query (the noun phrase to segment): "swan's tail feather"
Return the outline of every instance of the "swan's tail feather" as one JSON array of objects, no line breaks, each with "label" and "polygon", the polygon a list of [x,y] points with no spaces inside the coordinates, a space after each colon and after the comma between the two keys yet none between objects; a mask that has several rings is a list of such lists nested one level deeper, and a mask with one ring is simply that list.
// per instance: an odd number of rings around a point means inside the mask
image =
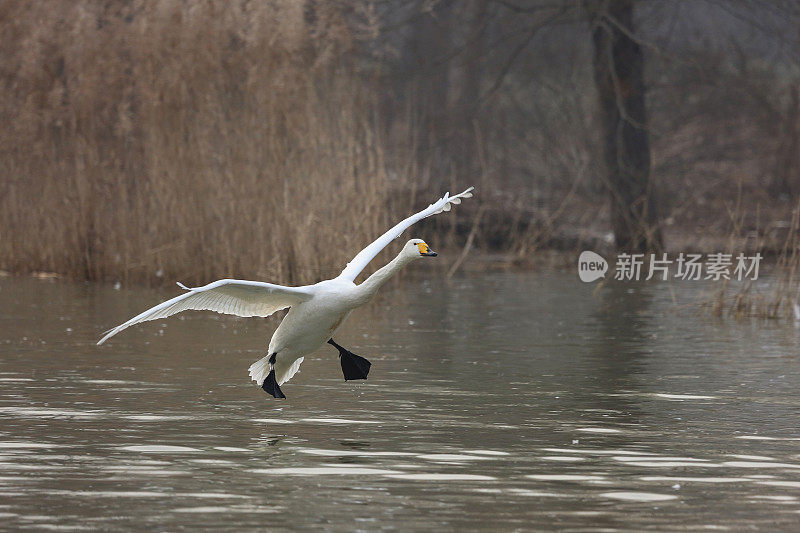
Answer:
[{"label": "swan's tail feather", "polygon": [[252,380],[256,382],[260,386],[264,384],[270,373],[274,368],[274,378],[278,385],[281,385],[289,380],[298,372],[300,365],[304,359],[303,357],[298,358],[288,365],[276,357],[276,354],[271,354],[260,359],[254,363],[249,368],[249,374]]},{"label": "swan's tail feather", "polygon": [[258,360],[249,367],[249,374],[252,380],[254,381],[259,385],[263,384],[270,370],[269,355]]},{"label": "swan's tail feather", "polygon": [[303,362],[304,358],[300,357],[287,366],[279,361],[275,366],[277,380],[280,385],[290,380],[299,370],[300,364]]}]

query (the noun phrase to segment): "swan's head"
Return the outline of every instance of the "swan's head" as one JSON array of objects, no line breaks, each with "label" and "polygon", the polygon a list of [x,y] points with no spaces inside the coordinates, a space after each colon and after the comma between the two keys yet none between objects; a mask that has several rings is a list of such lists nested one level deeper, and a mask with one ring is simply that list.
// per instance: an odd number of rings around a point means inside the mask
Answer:
[{"label": "swan's head", "polygon": [[410,239],[403,248],[403,253],[414,259],[417,259],[423,257],[436,257],[438,254],[431,249],[422,239]]}]

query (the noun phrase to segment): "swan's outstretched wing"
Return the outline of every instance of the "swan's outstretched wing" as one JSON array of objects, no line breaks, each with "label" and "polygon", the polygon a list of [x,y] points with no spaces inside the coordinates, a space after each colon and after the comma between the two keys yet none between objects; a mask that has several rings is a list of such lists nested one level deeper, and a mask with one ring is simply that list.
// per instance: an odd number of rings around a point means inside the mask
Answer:
[{"label": "swan's outstretched wing", "polygon": [[356,255],[347,265],[339,277],[353,282],[358,275],[376,255],[407,228],[426,217],[450,210],[453,204],[457,205],[461,203],[462,198],[471,198],[474,187],[470,187],[458,195],[450,197],[448,192],[440,199],[423,210],[407,218],[392,228]]},{"label": "swan's outstretched wing", "polygon": [[132,325],[146,321],[164,318],[186,310],[208,310],[245,317],[260,316],[266,317],[277,311],[310,299],[314,294],[311,287],[287,287],[263,282],[227,279],[223,279],[198,288],[188,288],[178,284],[188,292],[160,304],[109,330],[97,344],[101,344],[109,338]]}]

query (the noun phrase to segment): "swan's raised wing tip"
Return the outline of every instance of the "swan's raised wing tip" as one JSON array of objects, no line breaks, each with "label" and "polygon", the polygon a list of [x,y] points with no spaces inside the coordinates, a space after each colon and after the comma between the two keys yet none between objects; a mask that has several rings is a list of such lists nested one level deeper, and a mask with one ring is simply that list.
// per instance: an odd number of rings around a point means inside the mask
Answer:
[{"label": "swan's raised wing tip", "polygon": [[[192,292],[201,292],[203,288],[202,287],[198,288],[189,287],[180,282],[176,282],[176,283],[181,289]],[[233,281],[231,280],[219,280],[222,281]]]},{"label": "swan's raised wing tip", "polygon": [[118,331],[119,326],[117,326],[107,330],[102,333],[102,337],[97,343],[98,346],[103,344],[104,343],[111,337],[116,334],[119,330]]},{"label": "swan's raised wing tip", "polygon": [[470,198],[473,196],[473,192],[475,188],[474,186],[470,186],[470,187],[466,189],[466,190],[459,194],[454,197],[465,198]]},{"label": "swan's raised wing tip", "polygon": [[463,192],[455,195],[451,197],[448,191],[435,205],[442,203],[442,206],[432,214],[437,214],[443,212],[447,212],[451,210],[452,205],[459,205],[463,198],[470,198],[473,196],[472,192],[475,187],[470,187]]}]

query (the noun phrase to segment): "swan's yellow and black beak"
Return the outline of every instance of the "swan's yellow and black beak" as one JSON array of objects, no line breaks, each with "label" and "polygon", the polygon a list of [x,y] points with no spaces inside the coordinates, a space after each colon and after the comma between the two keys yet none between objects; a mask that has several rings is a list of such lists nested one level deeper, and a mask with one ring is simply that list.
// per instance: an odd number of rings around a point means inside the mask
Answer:
[{"label": "swan's yellow and black beak", "polygon": [[430,257],[436,257],[438,254],[431,249],[426,243],[422,242],[423,243],[417,243],[416,245],[418,248],[421,256]]}]

